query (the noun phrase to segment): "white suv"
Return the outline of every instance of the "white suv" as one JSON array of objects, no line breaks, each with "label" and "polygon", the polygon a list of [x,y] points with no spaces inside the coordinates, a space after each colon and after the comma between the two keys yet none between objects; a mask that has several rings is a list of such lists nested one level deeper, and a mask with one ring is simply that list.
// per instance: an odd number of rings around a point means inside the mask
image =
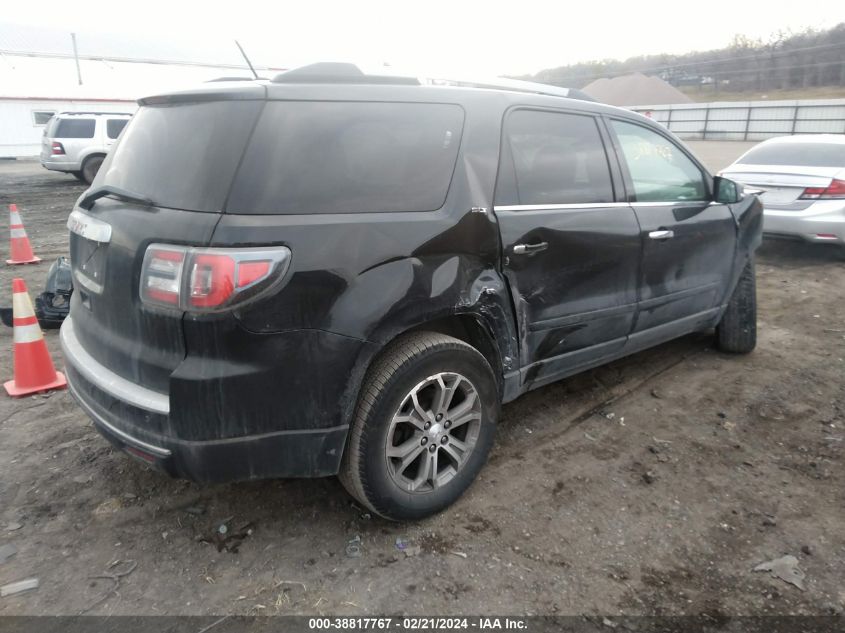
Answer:
[{"label": "white suv", "polygon": [[90,185],[110,148],[131,117],[130,113],[98,112],[64,112],[53,117],[45,127],[40,158],[42,166],[51,170],[67,172]]}]

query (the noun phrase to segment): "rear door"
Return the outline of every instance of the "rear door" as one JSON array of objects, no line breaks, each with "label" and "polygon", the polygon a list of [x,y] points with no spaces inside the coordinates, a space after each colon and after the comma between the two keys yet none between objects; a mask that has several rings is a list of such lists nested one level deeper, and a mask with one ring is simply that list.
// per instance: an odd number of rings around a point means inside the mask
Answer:
[{"label": "rear door", "polygon": [[[88,210],[77,209],[69,224],[71,231],[70,249],[75,288],[71,312],[75,334],[88,353],[112,371],[143,386],[166,393],[170,374],[185,356],[181,311],[153,308],[141,303],[139,295],[140,271],[146,249],[152,243],[207,245],[218,221],[237,166],[261,106],[262,101],[234,100],[193,103],[176,103],[142,107],[103,164],[91,188],[110,185],[153,200],[152,207],[103,196]],[[85,230],[86,223],[110,229]]]},{"label": "rear door", "polygon": [[736,223],[729,207],[712,201],[710,176],[672,139],[649,126],[622,119],[610,119],[610,124],[640,228],[643,246],[641,270],[639,308],[632,343],[645,345],[693,329],[699,321],[706,321],[718,308],[731,279],[736,237]]},{"label": "rear door", "polygon": [[495,207],[501,233],[504,268],[513,295],[521,338],[521,363],[525,379],[537,386],[620,349],[631,329],[635,313],[640,249],[639,227],[632,208],[615,193],[614,181],[618,182],[618,167],[607,151],[607,135],[598,118],[587,114],[517,107],[506,115]]}]

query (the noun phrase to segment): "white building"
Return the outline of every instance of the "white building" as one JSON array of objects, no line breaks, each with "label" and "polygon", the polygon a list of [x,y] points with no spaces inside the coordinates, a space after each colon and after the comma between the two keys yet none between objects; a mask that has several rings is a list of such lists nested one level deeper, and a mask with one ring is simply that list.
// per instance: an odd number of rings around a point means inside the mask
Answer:
[{"label": "white building", "polygon": [[[183,87],[221,77],[250,77],[251,73],[233,42],[221,42],[218,47],[203,50],[178,48],[180,44],[132,40],[124,37],[76,33],[77,54],[75,56],[70,32],[0,23],[0,158],[32,157],[39,154],[44,125],[54,113],[72,111],[135,112],[137,98],[158,92]],[[283,69],[265,66],[255,66],[260,76],[271,77]]]}]

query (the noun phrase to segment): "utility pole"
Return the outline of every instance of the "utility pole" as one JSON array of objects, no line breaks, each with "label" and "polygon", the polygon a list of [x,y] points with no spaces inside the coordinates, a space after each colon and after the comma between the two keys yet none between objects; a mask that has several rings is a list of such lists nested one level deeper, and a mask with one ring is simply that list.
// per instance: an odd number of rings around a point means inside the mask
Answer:
[{"label": "utility pole", "polygon": [[74,56],[77,72],[78,79],[78,83],[80,86],[83,84],[78,54],[76,39],[75,33],[71,33],[71,37],[72,41]]}]

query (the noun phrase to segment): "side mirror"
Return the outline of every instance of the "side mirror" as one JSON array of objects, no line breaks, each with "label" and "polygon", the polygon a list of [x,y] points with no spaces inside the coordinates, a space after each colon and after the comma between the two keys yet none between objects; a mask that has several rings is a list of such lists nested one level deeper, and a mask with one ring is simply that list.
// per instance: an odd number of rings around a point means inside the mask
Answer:
[{"label": "side mirror", "polygon": [[719,203],[726,204],[731,204],[740,202],[743,195],[743,186],[740,184],[727,178],[716,176],[714,179],[714,200]]}]

